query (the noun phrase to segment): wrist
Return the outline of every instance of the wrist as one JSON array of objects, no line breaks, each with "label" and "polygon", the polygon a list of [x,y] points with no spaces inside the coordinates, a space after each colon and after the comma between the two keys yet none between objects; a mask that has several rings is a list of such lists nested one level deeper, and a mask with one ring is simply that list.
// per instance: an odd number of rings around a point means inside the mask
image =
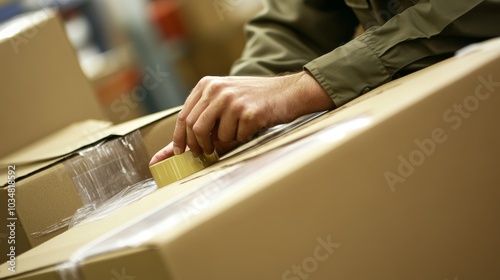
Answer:
[{"label": "wrist", "polygon": [[298,76],[297,83],[299,87],[298,95],[298,99],[301,104],[304,110],[303,114],[307,114],[320,111],[332,109],[336,107],[334,102],[328,95],[324,89],[308,71],[302,71],[296,74],[300,76]]}]

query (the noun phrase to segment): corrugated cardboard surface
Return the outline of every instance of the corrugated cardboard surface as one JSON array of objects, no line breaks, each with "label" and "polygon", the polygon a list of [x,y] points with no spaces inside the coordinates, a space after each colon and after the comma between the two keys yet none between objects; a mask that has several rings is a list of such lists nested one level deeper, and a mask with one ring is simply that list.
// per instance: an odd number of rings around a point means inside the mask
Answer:
[{"label": "corrugated cardboard surface", "polygon": [[[65,166],[65,161],[69,158],[76,156],[75,152],[82,147],[88,147],[108,138],[126,135],[138,129],[143,133],[143,140],[149,157],[153,157],[154,153],[171,141],[177,114],[179,107],[167,110],[115,126],[108,126],[84,137],[75,137],[74,129],[64,130],[70,134],[57,133],[57,137],[48,137],[16,154],[20,160],[28,159],[31,153],[35,163],[26,165],[17,165],[16,172],[17,179],[16,184],[16,215],[17,219],[16,238],[16,249],[21,253],[50,239],[64,231],[63,229],[38,237],[31,236],[33,233],[46,231],[48,227],[72,216],[76,210],[82,206],[82,201],[77,190],[74,185],[73,179]],[[0,191],[2,201],[7,201],[7,187],[5,184]],[[0,210],[0,220],[7,220],[7,206]],[[8,244],[1,241],[0,246],[2,252],[7,252]],[[0,234],[4,235],[8,234],[6,227],[0,228]],[[52,145],[53,149],[47,150],[38,148]],[[2,169],[2,181],[6,173],[6,169]],[[16,163],[17,159],[13,155],[12,162]],[[1,261],[5,260],[6,256],[2,254]],[[79,123],[84,126],[89,123]],[[38,161],[36,159],[49,159]]]},{"label": "corrugated cardboard surface", "polygon": [[[132,246],[111,253],[77,259],[81,279],[133,278],[140,279],[422,279],[499,279],[500,271],[497,261],[500,257],[500,225],[497,220],[500,209],[499,171],[500,131],[496,123],[499,115],[500,48],[455,58],[375,90],[356,102],[320,118],[304,128],[251,151],[220,162],[206,169],[202,173],[159,190],[102,220],[72,229],[19,257],[17,271],[18,279],[57,279],[57,266],[80,254],[83,247],[102,249],[94,244],[113,247],[116,243],[106,241],[122,234],[122,241]],[[210,183],[219,174],[227,176],[215,182],[232,189],[232,193],[215,202],[216,195],[202,195],[209,203],[210,207],[185,206],[194,214],[153,232],[158,223],[142,224],[154,215],[153,210],[162,205],[173,205],[189,191]],[[146,240],[137,244],[123,238],[134,233]],[[0,269],[0,277],[13,276],[4,264]],[[402,179],[396,183],[387,181],[389,172]],[[283,143],[304,138],[292,147]],[[171,211],[165,207],[165,220]]]},{"label": "corrugated cardboard surface", "polygon": [[0,67],[0,82],[2,89],[0,96],[0,111],[3,116],[0,121],[0,129],[2,133],[2,144],[0,148],[0,157],[54,132],[74,122],[90,119],[104,119],[100,106],[89,83],[81,70],[73,49],[67,38],[61,22],[57,14],[49,9],[25,15],[11,24],[6,22],[0,29],[0,52],[2,67]]}]

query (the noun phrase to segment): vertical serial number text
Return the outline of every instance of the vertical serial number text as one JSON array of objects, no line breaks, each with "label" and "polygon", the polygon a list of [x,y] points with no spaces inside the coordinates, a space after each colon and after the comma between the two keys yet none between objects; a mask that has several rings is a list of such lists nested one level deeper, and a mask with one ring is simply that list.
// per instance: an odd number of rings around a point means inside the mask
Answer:
[{"label": "vertical serial number text", "polygon": [[7,211],[8,215],[7,217],[6,224],[8,231],[7,239],[8,247],[8,251],[7,255],[8,259],[8,270],[12,272],[16,272],[16,224],[17,220],[16,213],[16,165],[9,165],[7,171],[7,196],[8,194],[7,203]]}]

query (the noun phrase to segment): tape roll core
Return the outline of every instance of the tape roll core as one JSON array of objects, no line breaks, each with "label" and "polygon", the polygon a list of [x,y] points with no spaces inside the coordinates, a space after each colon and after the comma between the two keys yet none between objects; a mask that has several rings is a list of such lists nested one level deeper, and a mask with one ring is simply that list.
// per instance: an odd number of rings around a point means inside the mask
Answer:
[{"label": "tape roll core", "polygon": [[194,157],[191,151],[187,151],[182,154],[171,157],[155,164],[149,167],[152,175],[158,187],[158,188],[163,187],[169,184],[187,177],[195,173],[212,164],[218,160],[218,156],[216,152],[210,155],[201,154],[198,158]]}]

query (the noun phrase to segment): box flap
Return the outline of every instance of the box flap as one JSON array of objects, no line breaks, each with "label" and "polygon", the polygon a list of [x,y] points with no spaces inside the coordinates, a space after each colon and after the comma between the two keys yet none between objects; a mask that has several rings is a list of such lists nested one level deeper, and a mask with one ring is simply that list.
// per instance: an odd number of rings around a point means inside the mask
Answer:
[{"label": "box flap", "polygon": [[[181,107],[176,107],[149,115],[120,124],[114,126],[110,123],[105,121],[89,120],[73,124],[20,150],[0,159],[0,168],[5,168],[9,165],[16,165],[16,178],[20,179],[40,169],[48,166],[72,154],[78,150],[85,147],[114,136],[123,136],[135,130],[161,119],[169,116],[179,111]],[[0,176],[0,183],[3,187],[7,181],[6,172],[2,172]]]},{"label": "box flap", "polygon": [[70,125],[56,132],[33,143],[24,148],[14,152],[0,159],[0,166],[6,166],[10,164],[23,165],[27,165],[31,163],[41,162],[57,158],[68,153],[72,152],[76,149],[87,144],[93,140],[97,140],[106,129],[112,126],[111,122],[96,120],[89,120],[85,121],[79,122]]}]

